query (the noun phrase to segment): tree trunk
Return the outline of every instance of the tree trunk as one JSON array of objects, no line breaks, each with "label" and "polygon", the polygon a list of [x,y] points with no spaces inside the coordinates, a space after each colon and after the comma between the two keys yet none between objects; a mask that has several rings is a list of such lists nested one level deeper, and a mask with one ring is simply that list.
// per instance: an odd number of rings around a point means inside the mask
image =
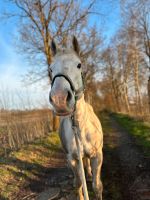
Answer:
[{"label": "tree trunk", "polygon": [[59,128],[59,117],[54,115],[53,116],[53,131],[57,131]]},{"label": "tree trunk", "polygon": [[113,80],[112,83],[112,88],[113,86],[115,100],[117,112],[121,112],[120,99],[119,90],[117,80]]},{"label": "tree trunk", "polygon": [[135,52],[134,60],[135,58],[135,60],[133,64],[134,68],[134,80],[135,88],[136,100],[136,104],[137,106],[136,111],[142,115],[143,115],[143,108],[141,95],[139,81],[139,62],[137,52]]},{"label": "tree trunk", "polygon": [[125,86],[124,91],[124,95],[126,108],[127,113],[130,113],[130,108],[128,96],[128,90],[127,86]]},{"label": "tree trunk", "polygon": [[150,114],[150,77],[149,75],[148,84],[148,100],[149,112]]}]

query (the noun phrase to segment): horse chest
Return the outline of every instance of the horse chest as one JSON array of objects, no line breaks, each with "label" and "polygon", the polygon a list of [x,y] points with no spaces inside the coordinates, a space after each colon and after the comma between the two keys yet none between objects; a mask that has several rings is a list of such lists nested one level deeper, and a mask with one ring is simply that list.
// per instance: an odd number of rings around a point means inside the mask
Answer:
[{"label": "horse chest", "polygon": [[[91,140],[90,134],[86,133],[88,134],[85,134],[83,138],[81,135],[80,140],[79,142],[82,156],[83,157],[95,157],[96,155],[97,150],[96,149],[94,145],[92,145]],[[78,153],[78,152],[75,139],[75,138],[73,134],[72,140],[68,141],[67,147],[68,145],[68,151],[70,155],[71,153],[72,157],[77,157]]]},{"label": "horse chest", "polygon": [[[95,130],[96,129],[92,127],[90,123],[86,123],[88,124],[88,127],[85,123],[85,126],[80,127],[81,132],[80,135],[80,141],[81,153],[84,158],[86,156],[91,157],[95,157],[97,150],[98,146],[99,148],[100,139],[98,136],[98,135]],[[60,137],[62,144],[67,154],[73,155],[73,157],[76,157],[78,153],[77,154],[77,149],[76,144],[74,130],[73,132],[71,120],[66,118],[61,122]]]}]

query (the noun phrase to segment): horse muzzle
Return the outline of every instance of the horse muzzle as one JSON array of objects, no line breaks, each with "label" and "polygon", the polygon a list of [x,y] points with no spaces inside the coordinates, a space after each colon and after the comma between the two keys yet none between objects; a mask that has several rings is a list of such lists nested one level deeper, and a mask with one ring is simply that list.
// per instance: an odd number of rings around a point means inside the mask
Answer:
[{"label": "horse muzzle", "polygon": [[73,93],[71,92],[73,91],[68,90],[62,91],[64,92],[60,91],[55,91],[54,93],[53,89],[50,93],[50,102],[52,105],[54,109],[55,114],[61,116],[66,116],[71,114],[74,110],[74,102],[75,102]]}]

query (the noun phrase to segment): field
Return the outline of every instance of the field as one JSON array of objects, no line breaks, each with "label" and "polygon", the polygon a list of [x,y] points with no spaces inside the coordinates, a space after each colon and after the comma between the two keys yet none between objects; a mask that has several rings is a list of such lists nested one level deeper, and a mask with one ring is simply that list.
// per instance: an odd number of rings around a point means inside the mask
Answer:
[{"label": "field", "polygon": [[[60,145],[58,137],[56,133],[51,133],[46,137],[42,139],[37,139],[36,142],[32,143],[33,144],[24,145],[20,150],[11,152],[8,157],[1,157],[0,162],[0,192],[1,194],[0,199],[23,199],[22,194],[23,196],[28,193],[28,189],[30,188],[30,192],[32,191],[32,195],[30,196],[34,195],[32,189],[38,184],[39,186],[35,189],[41,191],[43,188],[40,183],[42,177],[51,166],[50,164],[52,161],[54,156],[60,147]],[[55,158],[54,161],[57,162],[58,158]],[[22,191],[21,193],[19,192]]]},{"label": "field", "polygon": [[28,143],[32,141],[37,138],[45,136],[49,132],[53,130],[54,129],[53,124],[53,118],[52,113],[51,111],[47,109],[44,110],[40,110],[22,111],[1,111],[0,114],[0,146],[1,144],[0,154],[3,155],[7,156],[11,150],[16,150],[20,148],[23,144]]},{"label": "field", "polygon": [[[69,143],[71,137],[69,131],[72,118],[72,130],[77,121],[81,130],[79,138],[83,155],[88,154],[94,167],[93,173],[99,169],[95,167],[98,163],[98,146],[101,146],[97,132],[100,128],[97,120],[92,113],[96,113],[101,122],[104,135],[103,160],[101,175],[103,186],[103,200],[150,200],[150,0],[82,0],[6,0],[0,2],[0,200],[77,200],[77,188],[73,188],[73,174],[67,163],[66,157],[59,138],[59,129],[60,119],[55,114],[65,117],[70,114],[70,122],[65,124],[60,127],[62,131],[67,131],[66,138],[62,135],[62,139],[70,148],[75,147],[74,143]],[[87,178],[87,183],[90,200],[97,200],[92,188],[92,181]],[[97,176],[93,182],[93,186],[99,187]]]},{"label": "field", "polygon": [[[51,132],[40,138],[27,144],[22,145],[20,149],[11,151],[7,156],[1,156],[0,161],[0,200],[27,200],[36,199],[43,200],[52,199],[63,200],[75,199],[74,193],[74,189],[72,185],[73,181],[73,177],[72,173],[68,167],[60,142],[57,132]],[[150,163],[150,158],[148,153],[149,147],[147,144],[149,125],[146,124],[119,114],[111,114],[107,112],[101,112],[99,115],[104,131],[104,147],[103,151],[104,155],[104,160],[102,170],[102,179],[104,188],[103,195],[104,200],[128,200],[132,199],[139,200],[149,199],[150,193],[149,187],[150,181],[150,167],[148,163]],[[88,182],[88,188],[91,200],[95,199],[90,182]],[[132,126],[137,126],[135,130],[143,130],[142,134],[134,134],[131,130],[130,132]],[[145,142],[139,143],[140,135],[146,135]],[[130,125],[130,130],[125,127],[124,124],[129,120],[128,128]]]}]

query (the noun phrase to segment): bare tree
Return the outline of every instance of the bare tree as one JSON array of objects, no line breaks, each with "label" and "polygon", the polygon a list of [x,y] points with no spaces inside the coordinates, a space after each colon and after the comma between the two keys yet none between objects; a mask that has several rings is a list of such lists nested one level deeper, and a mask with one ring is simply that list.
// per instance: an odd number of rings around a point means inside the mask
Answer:
[{"label": "bare tree", "polygon": [[[27,0],[7,0],[18,8],[19,8],[20,12],[14,13],[5,13],[6,17],[18,17],[19,29],[20,41],[18,45],[19,51],[26,55],[28,60],[32,66],[28,72],[25,77],[26,83],[32,83],[39,80],[43,79],[43,77],[47,76],[47,70],[52,61],[52,57],[53,57],[50,46],[52,39],[55,39],[60,46],[67,46],[68,40],[73,34],[77,36],[79,40],[81,48],[81,57],[85,67],[84,72],[86,71],[86,84],[90,89],[90,85],[94,84],[94,75],[98,67],[100,60],[100,51],[102,43],[101,35],[99,32],[100,28],[93,25],[91,26],[89,22],[89,17],[94,14],[96,14],[98,18],[102,16],[99,11],[96,7],[96,0],[89,1],[88,0],[86,4],[80,1],[66,0],[67,1],[59,0],[33,0],[35,1]],[[100,5],[100,2],[97,3]]]},{"label": "bare tree", "polygon": [[94,0],[90,1],[86,4],[82,4],[82,3],[78,1],[68,0],[64,1],[52,0],[9,0],[10,3],[14,5],[19,9],[19,13],[5,13],[5,17],[16,17],[18,18],[20,38],[19,49],[21,51],[28,56],[28,58],[34,66],[29,72],[28,77],[29,80],[32,76],[34,74],[37,80],[44,76],[45,72],[47,71],[47,67],[44,67],[50,65],[52,61],[52,55],[50,45],[52,38],[56,40],[59,45],[66,45],[68,37],[73,34],[80,35],[82,30],[87,26],[89,14],[94,13],[93,7],[94,7],[96,1]]},{"label": "bare tree", "polygon": [[145,74],[147,74],[148,79],[147,88],[147,92],[149,104],[149,112],[150,110],[150,61],[150,1],[148,0],[137,0],[130,2],[132,1],[126,0],[122,0],[121,2],[123,14],[124,22],[126,21],[126,23],[125,23],[128,27],[128,29],[130,25],[130,31],[132,35],[132,39],[134,36],[134,40],[132,40],[134,45],[134,51],[132,47],[132,55],[134,54],[133,59],[135,62],[131,64],[133,64],[135,72],[136,77],[135,75],[136,90],[139,97],[139,102],[141,102],[141,98],[139,92],[138,80],[137,69],[142,56],[142,60],[144,60]]},{"label": "bare tree", "polygon": [[[146,3],[144,5],[142,0],[139,4],[140,10],[140,14],[138,21],[138,25],[136,29],[136,30],[139,34],[141,36],[142,42],[142,46],[145,57],[146,55],[148,71],[149,72],[148,77],[148,82],[147,86],[148,90],[148,97],[149,111],[150,113],[150,0]],[[149,4],[147,3],[149,2]]]},{"label": "bare tree", "polygon": [[120,98],[121,92],[120,94],[119,85],[120,87],[118,75],[116,68],[116,58],[114,52],[115,51],[112,47],[108,47],[103,53],[102,58],[104,62],[105,65],[106,75],[108,78],[110,82],[111,89],[111,93],[113,101],[115,105],[115,111],[119,111],[119,112],[121,111]]},{"label": "bare tree", "polygon": [[[11,17],[17,17],[19,26],[19,36],[20,38],[18,46],[19,51],[26,55],[29,62],[32,66],[24,78],[27,84],[29,83],[33,83],[42,79],[47,75],[48,68],[52,61],[53,56],[50,47],[52,39],[55,39],[60,46],[67,46],[68,38],[74,34],[78,37],[81,43],[81,47],[82,51],[81,53],[82,59],[87,66],[88,72],[88,77],[92,77],[90,79],[92,82],[94,74],[93,71],[95,71],[94,67],[96,62],[99,55],[97,50],[101,43],[101,39],[96,31],[96,27],[91,27],[88,31],[88,18],[90,14],[97,14],[99,17],[99,13],[93,8],[97,0],[91,0],[85,4],[80,1],[66,0],[67,1],[59,0],[61,1],[55,0],[8,0],[8,2],[14,5],[18,8],[19,12],[15,13],[5,13],[6,18]],[[53,128],[57,130],[58,119],[54,116],[53,123]],[[95,58],[95,64],[91,63],[91,59],[94,54]]]}]

